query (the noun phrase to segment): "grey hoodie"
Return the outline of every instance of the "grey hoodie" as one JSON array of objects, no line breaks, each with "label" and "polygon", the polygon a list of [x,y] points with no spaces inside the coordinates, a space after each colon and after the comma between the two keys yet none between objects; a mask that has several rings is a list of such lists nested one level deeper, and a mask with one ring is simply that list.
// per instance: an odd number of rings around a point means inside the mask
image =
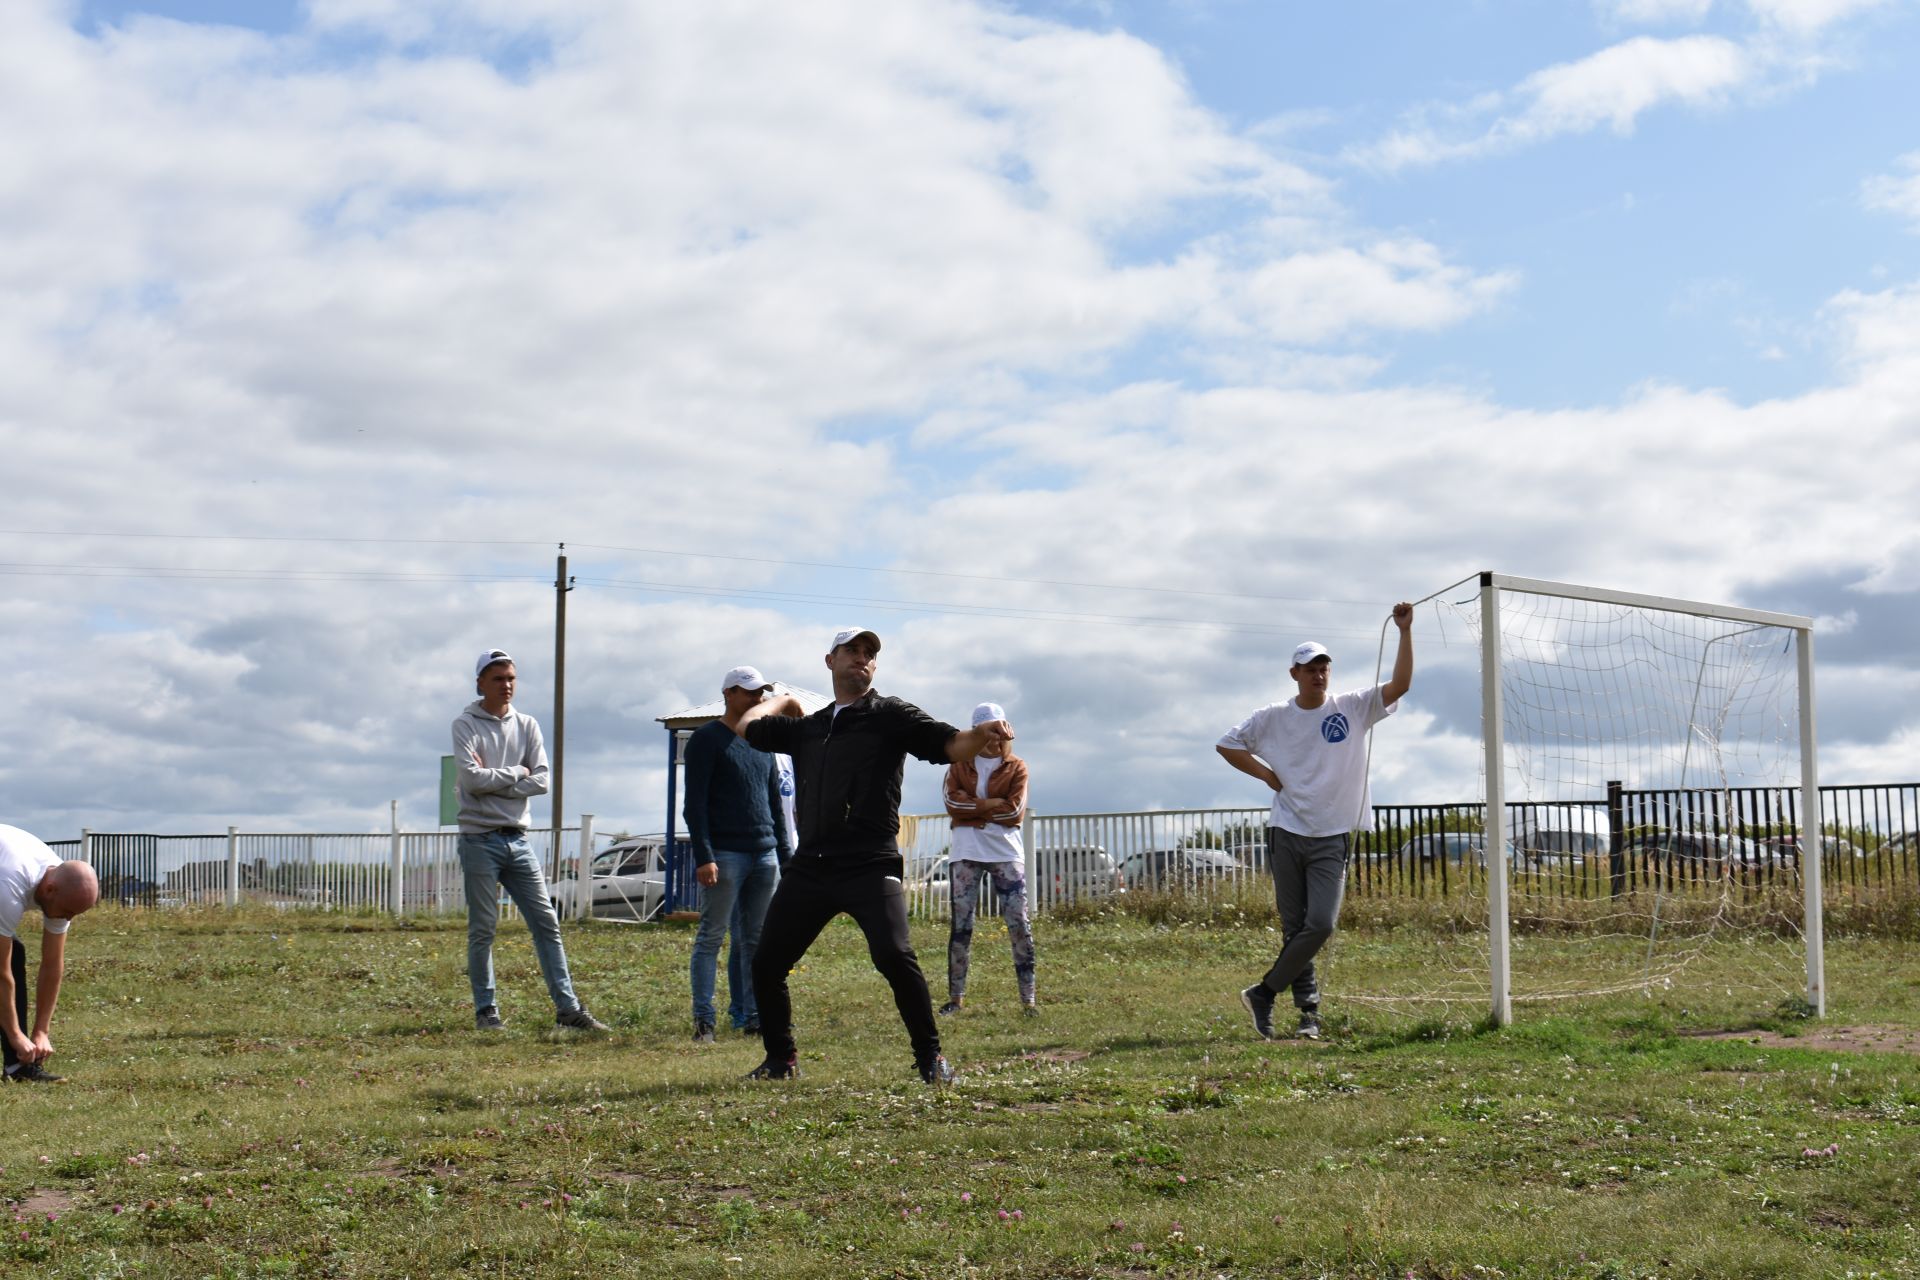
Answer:
[{"label": "grey hoodie", "polygon": [[452,724],[452,742],[458,777],[459,802],[458,825],[462,832],[480,832],[506,828],[527,829],[531,796],[546,794],[549,788],[549,765],[540,728],[533,717],[509,707],[506,717],[494,717],[477,698]]}]

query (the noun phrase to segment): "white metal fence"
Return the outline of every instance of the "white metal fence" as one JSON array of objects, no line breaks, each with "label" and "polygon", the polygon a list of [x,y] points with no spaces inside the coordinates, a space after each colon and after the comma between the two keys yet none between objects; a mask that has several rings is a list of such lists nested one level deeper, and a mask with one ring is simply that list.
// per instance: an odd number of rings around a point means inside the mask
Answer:
[{"label": "white metal fence", "polygon": [[[48,842],[54,852],[90,861],[100,878],[103,898],[130,906],[236,905],[244,903],[281,907],[433,913],[465,910],[464,886],[453,832],[317,833],[248,833],[232,829],[217,835],[169,835],[84,832],[80,839]],[[574,875],[582,845],[582,828],[565,828],[560,833],[560,874]],[[528,842],[552,879],[555,871],[553,832],[541,829],[528,832]]]}]

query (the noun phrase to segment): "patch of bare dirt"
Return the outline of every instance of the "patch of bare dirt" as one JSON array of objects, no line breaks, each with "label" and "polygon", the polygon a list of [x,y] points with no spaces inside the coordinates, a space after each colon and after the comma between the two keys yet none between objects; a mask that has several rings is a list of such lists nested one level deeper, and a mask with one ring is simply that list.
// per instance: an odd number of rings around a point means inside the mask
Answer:
[{"label": "patch of bare dirt", "polygon": [[1769,1030],[1751,1029],[1731,1031],[1709,1031],[1684,1033],[1692,1038],[1740,1042],[1775,1048],[1794,1048],[1823,1051],[1920,1054],[1920,1029],[1873,1024],[1842,1027],[1812,1027],[1800,1035],[1788,1036]]},{"label": "patch of bare dirt", "polygon": [[16,1212],[25,1216],[37,1216],[49,1214],[62,1215],[70,1211],[75,1203],[73,1195],[64,1191],[49,1189],[36,1189],[16,1206]]}]

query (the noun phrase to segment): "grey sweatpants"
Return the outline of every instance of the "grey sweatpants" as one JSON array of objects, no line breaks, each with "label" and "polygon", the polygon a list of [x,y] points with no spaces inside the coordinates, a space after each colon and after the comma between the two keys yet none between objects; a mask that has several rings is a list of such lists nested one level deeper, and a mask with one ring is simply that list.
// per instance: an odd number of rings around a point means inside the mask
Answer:
[{"label": "grey sweatpants", "polygon": [[1301,1010],[1318,1009],[1319,995],[1313,959],[1334,931],[1343,896],[1350,836],[1307,837],[1270,826],[1267,830],[1267,857],[1275,888],[1276,906],[1281,919],[1283,947],[1262,983],[1277,996],[1291,988],[1295,1006]]}]

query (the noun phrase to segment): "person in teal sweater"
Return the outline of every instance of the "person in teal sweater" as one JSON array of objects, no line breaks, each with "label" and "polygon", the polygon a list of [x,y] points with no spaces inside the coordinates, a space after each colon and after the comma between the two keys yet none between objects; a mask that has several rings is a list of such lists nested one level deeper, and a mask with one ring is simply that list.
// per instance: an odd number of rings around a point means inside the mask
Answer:
[{"label": "person in teal sweater", "polygon": [[734,1029],[753,1036],[761,1033],[750,968],[768,906],[790,852],[775,757],[750,748],[734,730],[742,715],[761,700],[772,685],[753,667],[736,667],[723,680],[724,715],[690,734],[684,753],[686,796],[684,814],[698,882],[702,886],[701,919],[694,941],[690,965],[693,1037],[697,1043],[713,1043],[718,1022],[714,1003],[720,942],[732,927],[728,962],[730,1017]]}]

